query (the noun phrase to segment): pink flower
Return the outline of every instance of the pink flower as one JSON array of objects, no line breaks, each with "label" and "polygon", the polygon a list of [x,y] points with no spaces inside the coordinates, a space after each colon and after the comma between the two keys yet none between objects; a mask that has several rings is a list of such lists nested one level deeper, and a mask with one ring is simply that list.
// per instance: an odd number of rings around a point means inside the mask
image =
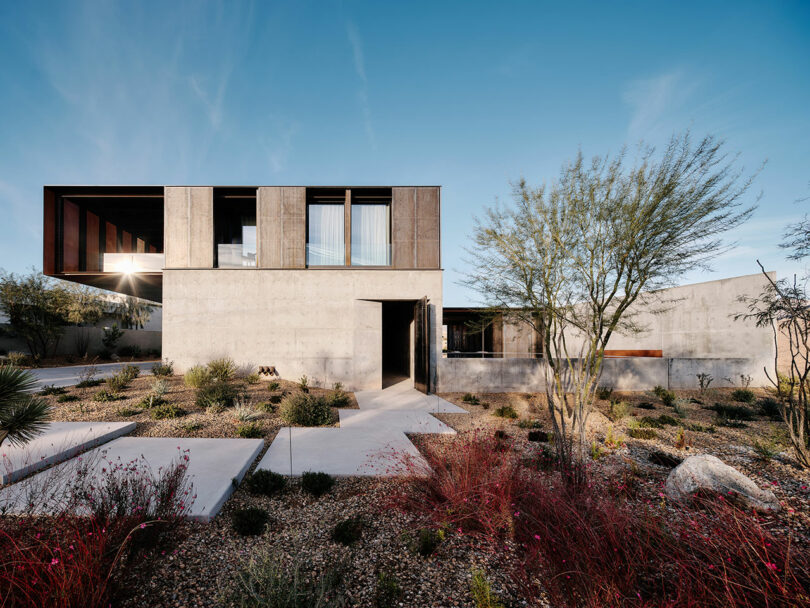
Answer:
[{"label": "pink flower", "polygon": [[765,564],[767,568],[768,568],[772,570],[776,570],[778,569],[776,564],[774,563],[770,563],[770,562]]},{"label": "pink flower", "polygon": [[55,558],[54,557],[51,561],[50,565],[53,566],[58,564],[59,563],[59,559]]}]

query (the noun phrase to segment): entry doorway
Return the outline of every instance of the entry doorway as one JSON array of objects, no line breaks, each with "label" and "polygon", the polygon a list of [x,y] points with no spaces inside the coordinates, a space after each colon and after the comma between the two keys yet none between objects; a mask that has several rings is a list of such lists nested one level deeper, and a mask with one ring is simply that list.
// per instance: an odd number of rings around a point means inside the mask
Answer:
[{"label": "entry doorway", "polygon": [[382,389],[402,382],[412,380],[412,368],[414,305],[414,301],[383,301],[382,306]]}]

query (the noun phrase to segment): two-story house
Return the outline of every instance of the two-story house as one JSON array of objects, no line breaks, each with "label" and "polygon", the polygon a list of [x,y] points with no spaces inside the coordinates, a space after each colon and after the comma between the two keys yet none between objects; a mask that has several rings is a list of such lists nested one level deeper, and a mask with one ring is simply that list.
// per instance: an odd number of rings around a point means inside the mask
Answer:
[{"label": "two-story house", "polygon": [[173,361],[178,372],[223,355],[245,366],[274,366],[283,378],[296,379],[303,375],[322,386],[341,381],[348,389],[374,389],[409,378],[419,390],[430,391],[434,386],[441,345],[442,275],[440,260],[440,187],[321,187],[253,186],[249,187],[153,186],[45,186],[44,191],[44,274],[163,303],[162,356]]}]

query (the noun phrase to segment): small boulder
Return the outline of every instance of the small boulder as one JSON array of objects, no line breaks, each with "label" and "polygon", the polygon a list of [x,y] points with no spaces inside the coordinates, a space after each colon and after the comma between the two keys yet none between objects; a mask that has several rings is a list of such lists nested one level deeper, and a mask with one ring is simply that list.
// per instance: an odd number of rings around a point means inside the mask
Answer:
[{"label": "small boulder", "polygon": [[701,489],[724,494],[731,492],[746,505],[760,511],[780,511],[780,505],[773,492],[759,488],[756,483],[736,469],[724,463],[717,457],[705,454],[688,457],[669,474],[666,483],[666,492],[669,497],[679,501],[691,496]]}]

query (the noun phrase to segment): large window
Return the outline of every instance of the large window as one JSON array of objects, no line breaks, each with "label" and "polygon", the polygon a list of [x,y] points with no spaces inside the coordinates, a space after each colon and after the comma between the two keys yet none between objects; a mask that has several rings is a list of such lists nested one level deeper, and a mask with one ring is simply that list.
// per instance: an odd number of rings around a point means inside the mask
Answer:
[{"label": "large window", "polygon": [[390,231],[390,206],[385,203],[353,203],[351,209],[351,266],[389,266],[391,262]]},{"label": "large window", "polygon": [[307,206],[308,224],[308,236],[306,250],[307,266],[345,266],[344,210],[344,204],[311,203]]},{"label": "large window", "polygon": [[256,215],[256,191],[252,189],[216,189],[214,195],[215,264],[217,268],[232,268],[255,267],[257,250]]}]

